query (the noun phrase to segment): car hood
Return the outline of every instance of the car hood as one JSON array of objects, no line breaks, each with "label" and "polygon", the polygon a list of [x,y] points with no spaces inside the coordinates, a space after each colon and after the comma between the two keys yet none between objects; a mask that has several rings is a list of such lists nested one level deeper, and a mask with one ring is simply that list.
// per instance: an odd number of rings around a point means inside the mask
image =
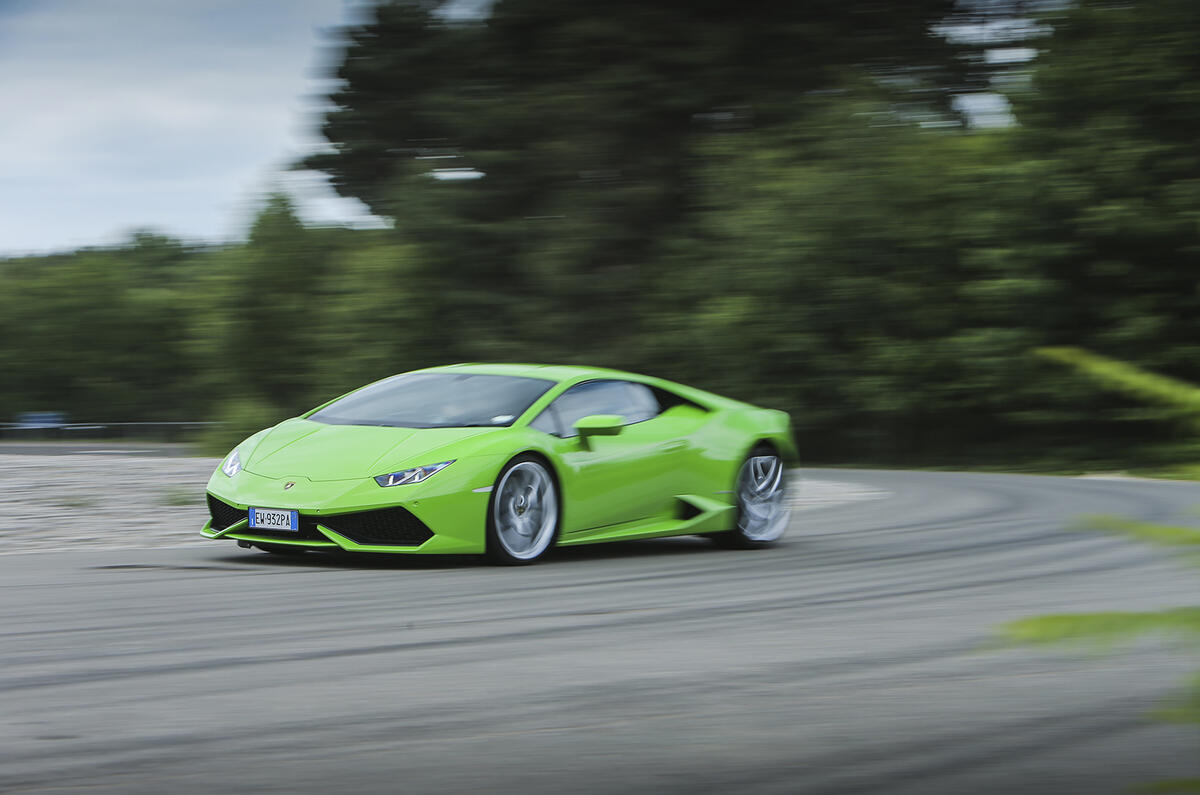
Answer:
[{"label": "car hood", "polygon": [[244,463],[246,471],[271,478],[302,477],[315,481],[362,479],[410,467],[438,463],[443,460],[444,448],[466,439],[500,430],[496,428],[443,428],[423,429],[324,424],[303,419],[292,419],[279,424],[262,437]]}]

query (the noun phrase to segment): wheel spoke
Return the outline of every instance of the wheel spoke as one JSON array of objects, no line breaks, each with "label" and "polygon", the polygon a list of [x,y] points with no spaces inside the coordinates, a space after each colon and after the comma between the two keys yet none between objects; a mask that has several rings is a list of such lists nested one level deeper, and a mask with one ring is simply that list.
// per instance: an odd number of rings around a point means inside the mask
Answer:
[{"label": "wheel spoke", "polygon": [[780,483],[782,472],[782,466],[778,459],[772,457],[769,464],[764,473],[763,479],[760,482],[759,493],[769,495],[775,493]]},{"label": "wheel spoke", "polygon": [[557,519],[557,507],[552,480],[543,467],[531,461],[525,461],[517,464],[504,473],[496,489],[495,508],[493,519],[497,539],[510,556],[520,559],[531,559],[541,554],[552,540]]},{"label": "wheel spoke", "polygon": [[779,537],[785,527],[788,512],[783,489],[783,468],[781,459],[775,455],[751,455],[744,464],[739,479],[737,494],[739,509],[738,527],[746,539],[753,541],[769,541]]}]

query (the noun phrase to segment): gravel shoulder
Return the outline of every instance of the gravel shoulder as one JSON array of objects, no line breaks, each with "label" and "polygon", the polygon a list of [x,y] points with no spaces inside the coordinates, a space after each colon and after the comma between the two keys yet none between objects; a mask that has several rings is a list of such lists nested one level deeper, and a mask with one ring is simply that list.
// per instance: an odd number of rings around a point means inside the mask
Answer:
[{"label": "gravel shoulder", "polygon": [[58,549],[65,546],[95,548],[176,546],[183,543],[202,542],[197,533],[208,516],[203,489],[219,459],[77,453],[62,455],[28,454],[0,454],[0,554]]}]

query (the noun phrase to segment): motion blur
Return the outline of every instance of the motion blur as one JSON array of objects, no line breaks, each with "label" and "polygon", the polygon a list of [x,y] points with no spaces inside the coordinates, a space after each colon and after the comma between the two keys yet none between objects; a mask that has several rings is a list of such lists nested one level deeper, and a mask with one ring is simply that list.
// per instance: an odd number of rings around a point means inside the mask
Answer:
[{"label": "motion blur", "polygon": [[329,62],[338,80],[319,122],[330,147],[295,165],[327,174],[338,191],[365,203],[387,229],[306,227],[285,192],[264,198],[243,244],[210,246],[145,231],[116,248],[0,260],[5,309],[0,319],[0,420],[53,409],[77,421],[222,421],[229,430],[210,444],[214,454],[251,431],[389,373],[453,361],[558,361],[646,371],[793,413],[808,460],[954,464],[992,462],[1060,468],[1121,462],[1171,463],[1192,453],[1173,425],[1130,421],[1169,416],[1108,395],[1028,353],[1038,346],[1070,343],[1198,381],[1196,259],[1200,250],[1196,93],[1197,19],[1186,0],[1061,3],[925,0],[913,3],[502,2],[488,4],[384,3],[332,38]]},{"label": "motion blur", "polygon": [[[127,217],[124,243],[29,255],[0,232],[0,439],[0,512],[0,790],[386,792],[1101,792],[1194,772],[1200,683],[1160,639],[1197,637],[1196,581],[1148,543],[1186,554],[1197,549],[1200,485],[1127,476],[1200,474],[1200,20],[1196,0],[423,0],[102,4],[1,3],[0,50],[0,168],[14,218],[71,150],[89,165],[44,213],[75,246],[67,208],[120,206],[143,189],[172,202],[194,194],[203,174],[261,170],[236,238]],[[547,425],[528,430],[513,407],[390,405],[385,417],[333,403],[319,432],[291,417],[388,375],[457,362],[591,364],[663,377],[646,416],[605,408],[563,421],[546,391]],[[308,16],[316,8],[345,22],[320,34],[320,71],[298,117],[306,143],[264,125],[241,81],[283,86],[272,44],[290,29],[314,50]],[[1134,655],[1099,658],[994,644],[1002,636],[1021,644],[1139,637]],[[261,160],[195,158],[197,142],[224,120]],[[770,409],[771,423],[726,424],[690,386]],[[1061,477],[852,468],[792,470],[787,418],[803,463],[1036,471]],[[476,528],[433,552],[482,553],[513,564],[555,554],[549,565],[500,570],[408,551]],[[299,186],[314,183],[361,218],[318,221]],[[205,528],[277,554],[233,554],[185,543]],[[552,476],[591,457],[616,474],[583,487]],[[474,435],[514,425],[521,444],[482,456]],[[661,514],[673,535],[626,545],[633,523]],[[563,544],[556,522],[567,500],[593,508]],[[696,479],[672,459],[704,427],[715,443],[695,448]],[[184,63],[193,70],[155,94],[149,78]],[[592,442],[629,440],[640,469]],[[1162,703],[1183,728],[1148,722],[1147,710]],[[110,38],[128,28],[132,68]],[[272,448],[234,445],[261,428]],[[28,64],[4,53],[32,38]],[[669,420],[663,439],[647,433],[651,416]],[[723,551],[690,534],[714,531]],[[85,69],[101,90],[78,91]]]}]

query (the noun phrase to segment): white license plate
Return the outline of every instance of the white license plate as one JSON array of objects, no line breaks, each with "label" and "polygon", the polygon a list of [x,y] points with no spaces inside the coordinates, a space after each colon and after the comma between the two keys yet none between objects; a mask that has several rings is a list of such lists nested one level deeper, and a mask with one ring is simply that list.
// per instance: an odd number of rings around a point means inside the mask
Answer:
[{"label": "white license plate", "polygon": [[248,514],[250,528],[289,531],[299,531],[299,526],[298,510],[285,510],[256,508],[250,507]]}]

